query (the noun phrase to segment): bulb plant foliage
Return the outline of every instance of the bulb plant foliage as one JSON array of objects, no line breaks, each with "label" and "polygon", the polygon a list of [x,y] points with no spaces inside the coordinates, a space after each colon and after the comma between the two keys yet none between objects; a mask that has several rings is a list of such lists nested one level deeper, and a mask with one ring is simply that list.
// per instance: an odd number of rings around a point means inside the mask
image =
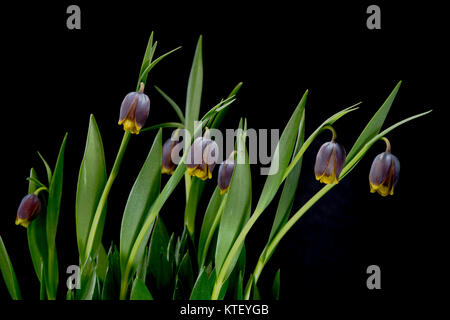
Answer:
[{"label": "bulb plant foliage", "polygon": [[[175,49],[154,59],[157,44],[151,33],[138,78],[136,90],[126,95],[120,108],[119,123],[125,131],[111,171],[107,170],[101,133],[93,115],[90,118],[85,149],[79,172],[75,205],[77,243],[79,258],[79,272],[71,287],[65,275],[58,272],[63,266],[58,265],[56,238],[63,186],[64,158],[67,135],[64,137],[54,169],[39,155],[45,166],[45,179],[32,168],[28,179],[28,193],[20,203],[15,223],[26,228],[30,255],[37,278],[40,283],[39,299],[65,298],[71,300],[94,299],[125,299],[140,300],[163,299],[241,299],[278,298],[280,294],[280,269],[273,280],[273,293],[260,292],[258,288],[259,277],[281,240],[297,221],[360,162],[365,166],[364,156],[377,141],[384,140],[387,146],[386,151],[376,156],[370,169],[368,191],[385,196],[392,194],[399,177],[400,161],[391,152],[391,146],[386,137],[393,129],[430,111],[409,117],[385,129],[382,128],[401,83],[397,85],[357,138],[349,153],[336,140],[337,135],[332,125],[342,117],[357,109],[357,104],[342,110],[327,119],[307,137],[305,133],[305,115],[308,90],[304,94],[287,122],[276,148],[269,174],[256,204],[252,203],[252,181],[246,143],[247,119],[240,119],[234,149],[223,163],[217,163],[219,149],[215,141],[211,140],[209,130],[219,127],[228,107],[234,102],[242,83],[238,84],[227,97],[200,116],[200,106],[203,82],[202,36],[198,41],[188,82],[185,111],[160,88],[155,87],[177,114],[178,121],[144,126],[146,122],[151,124],[150,100],[144,89],[148,91],[147,78],[152,68]],[[152,130],[157,132],[146,158],[124,204],[120,234],[120,243],[104,247],[109,241],[102,236],[108,209],[108,196],[118,174],[130,139],[140,139]],[[314,171],[317,180],[325,186],[299,208],[293,208],[293,202],[300,176],[303,155],[306,151],[317,152],[315,167],[304,169]],[[259,254],[252,248],[246,248],[245,239],[262,214],[273,216],[273,224],[267,235],[266,244],[254,266],[246,263],[247,255]],[[13,299],[21,299],[20,283],[3,241],[0,236],[0,267],[6,287]],[[167,201],[185,201],[184,229],[181,235],[166,230],[164,219],[176,219],[179,215],[163,216],[161,210]],[[318,151],[308,150],[312,142],[325,130],[332,131],[332,140],[324,144]],[[186,199],[172,199],[175,188],[183,188],[183,179]],[[279,193],[278,203],[275,213],[265,210]],[[217,184],[212,195],[203,192],[206,184]],[[171,138],[163,143],[161,130],[170,130]],[[180,138],[179,129],[187,129],[192,138]],[[198,209],[200,201],[208,203],[205,213]],[[173,156],[183,150],[180,161],[173,161]],[[196,230],[196,220],[201,228]],[[152,104],[152,108],[164,108]]]}]

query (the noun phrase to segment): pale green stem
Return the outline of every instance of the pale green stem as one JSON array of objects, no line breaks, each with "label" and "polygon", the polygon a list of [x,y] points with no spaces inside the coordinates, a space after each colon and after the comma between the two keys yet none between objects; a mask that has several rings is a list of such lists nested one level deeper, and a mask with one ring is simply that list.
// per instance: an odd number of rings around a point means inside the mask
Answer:
[{"label": "pale green stem", "polygon": [[117,155],[112,169],[107,181],[96,209],[89,233],[88,239],[87,241],[84,260],[88,259],[93,249],[94,241],[97,231],[101,216],[107,201],[108,196],[115,179],[117,177],[120,167],[126,148],[131,136],[131,132],[125,131],[119,150]]},{"label": "pale green stem", "polygon": [[47,191],[48,191],[48,188],[44,186],[42,187],[41,187],[35,190],[33,193],[35,196],[38,196],[39,193],[44,190]]}]

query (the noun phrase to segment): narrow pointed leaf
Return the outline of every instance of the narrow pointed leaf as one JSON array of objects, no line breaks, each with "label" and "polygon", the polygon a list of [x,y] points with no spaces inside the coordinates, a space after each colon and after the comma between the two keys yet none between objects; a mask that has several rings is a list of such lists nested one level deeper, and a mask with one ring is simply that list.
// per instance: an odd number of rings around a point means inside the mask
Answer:
[{"label": "narrow pointed leaf", "polygon": [[57,160],[51,182],[49,188],[48,203],[47,208],[46,223],[48,254],[47,275],[46,273],[47,284],[46,286],[48,298],[52,300],[56,298],[56,293],[58,285],[58,265],[56,247],[55,242],[61,201],[63,178],[64,155],[67,137],[67,133],[63,140]]},{"label": "narrow pointed leaf", "polygon": [[[302,159],[300,159],[295,166],[285,181],[278,205],[268,242],[270,242],[280,227],[284,225],[288,219],[292,208],[300,176],[302,161]],[[297,154],[302,146],[304,141],[305,123],[305,111],[303,111],[302,119],[300,124],[300,128],[298,133],[297,142],[293,155]]]},{"label": "narrow pointed leaf", "polygon": [[21,300],[21,294],[19,286],[12,264],[8,254],[1,236],[0,237],[0,270],[7,288],[10,295],[13,300]]},{"label": "narrow pointed leaf", "polygon": [[202,37],[201,35],[198,41],[190,74],[188,84],[186,103],[185,127],[192,135],[194,131],[194,123],[199,117],[200,106],[201,100],[203,81],[203,73],[202,50]]},{"label": "narrow pointed leaf", "polygon": [[[85,254],[86,245],[93,218],[99,201],[107,180],[106,166],[102,138],[93,114],[90,118],[85,149],[79,172],[75,207],[77,240],[78,248],[81,261],[85,261],[87,258]],[[103,232],[105,212],[103,212],[99,228],[96,234],[96,238],[95,243],[99,243]]]},{"label": "narrow pointed leaf", "polygon": [[278,190],[283,178],[284,173],[291,159],[296,140],[300,129],[300,125],[304,110],[308,94],[308,91],[306,91],[293,113],[282,134],[271,161],[271,166],[262,192],[257,205],[256,211],[260,212],[264,210],[272,200]]},{"label": "narrow pointed leaf", "polygon": [[172,99],[163,91],[158,87],[156,86],[154,86],[155,88],[169,104],[174,110],[182,123],[185,123],[185,119],[183,113],[181,109],[176,102]]},{"label": "narrow pointed leaf", "polygon": [[[228,195],[220,222],[218,234],[215,258],[215,262],[216,270],[221,270],[224,261],[237,236],[248,219],[250,215],[251,207],[251,175],[249,161],[245,143],[245,132],[241,130],[237,138],[237,158],[229,188]],[[231,272],[238,257],[236,254],[234,262],[227,266],[226,275]]]},{"label": "narrow pointed leaf", "polygon": [[41,154],[42,153],[37,152],[45,167],[47,174],[48,182],[50,185],[52,178],[52,171],[48,163],[45,159]]},{"label": "narrow pointed leaf", "polygon": [[383,104],[368,123],[354,144],[352,148],[349,152],[346,158],[346,163],[350,162],[362,147],[376,135],[378,134],[381,129],[393,102],[401,85],[401,80],[396,86],[388,97]]},{"label": "narrow pointed leaf", "polygon": [[210,200],[204,216],[199,238],[198,247],[198,258],[197,256],[199,267],[201,268],[205,262],[206,257],[209,249],[212,238],[218,227],[223,210],[225,198],[227,197],[227,194],[223,195],[224,196],[220,195],[220,190],[217,186]]},{"label": "narrow pointed leaf", "polygon": [[[122,221],[120,237],[120,252],[121,268],[124,272],[129,257],[132,246],[136,239],[138,233],[147,216],[148,211],[158,195],[160,191],[161,176],[162,142],[162,132],[160,129],[157,135],[147,157],[131,190],[124,211]],[[133,262],[134,270],[141,263],[143,256],[146,244],[150,236],[150,229],[143,240],[135,260]]]}]

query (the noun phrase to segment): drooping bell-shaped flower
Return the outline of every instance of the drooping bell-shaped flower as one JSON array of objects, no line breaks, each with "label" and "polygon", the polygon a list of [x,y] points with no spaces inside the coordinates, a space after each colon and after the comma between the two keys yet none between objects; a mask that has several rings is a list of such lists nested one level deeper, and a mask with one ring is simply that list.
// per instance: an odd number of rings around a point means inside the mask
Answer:
[{"label": "drooping bell-shaped flower", "polygon": [[386,151],[376,156],[372,164],[369,175],[370,193],[375,193],[376,192],[383,196],[393,195],[394,188],[398,181],[400,172],[400,163],[397,157],[392,154],[390,145],[389,141],[385,138],[382,139],[385,140],[387,146]]},{"label": "drooping bell-shaped flower", "polygon": [[337,183],[340,174],[344,166],[346,157],[346,152],[343,146],[335,142],[335,131],[330,127],[333,133],[332,141],[326,143],[322,145],[317,154],[316,159],[314,170],[316,179],[325,184],[330,184]]},{"label": "drooping bell-shaped flower", "polygon": [[150,101],[148,96],[143,93],[144,88],[144,84],[142,82],[139,92],[131,92],[127,94],[123,101],[121,105],[120,112],[120,116],[118,124],[123,126],[124,130],[134,134],[138,134],[144,125],[148,117],[150,109]]},{"label": "drooping bell-shaped flower", "polygon": [[224,194],[228,191],[230,184],[235,164],[234,157],[235,151],[233,151],[230,155],[227,160],[226,160],[220,165],[218,173],[218,186],[220,190],[220,195]]},{"label": "drooping bell-shaped flower", "polygon": [[175,148],[180,142],[178,132],[178,130],[175,130],[170,139],[167,140],[164,144],[162,148],[162,173],[169,174],[171,175],[175,171],[176,165],[173,160],[174,160],[174,156],[173,152],[176,151]]},{"label": "drooping bell-shaped flower", "polygon": [[209,129],[206,129],[204,136],[196,138],[189,151],[185,162],[187,169],[188,175],[195,176],[203,180],[210,179],[212,178],[212,172],[217,162],[218,156],[218,147],[216,143],[209,138]]},{"label": "drooping bell-shaped flower", "polygon": [[31,221],[35,219],[38,215],[41,209],[41,202],[37,195],[33,194],[27,194],[22,200],[19,206],[16,217],[15,221],[16,225],[21,225],[27,228]]}]

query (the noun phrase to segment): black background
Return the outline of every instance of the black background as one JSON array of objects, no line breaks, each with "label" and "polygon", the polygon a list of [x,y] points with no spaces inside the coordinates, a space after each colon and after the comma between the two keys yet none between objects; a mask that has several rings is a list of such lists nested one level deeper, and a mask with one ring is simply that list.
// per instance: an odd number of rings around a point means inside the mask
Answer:
[{"label": "black background", "polygon": [[[25,229],[13,225],[17,206],[27,190],[26,178],[32,165],[43,176],[45,172],[36,154],[38,149],[53,166],[65,131],[69,133],[66,151],[63,199],[57,241],[61,276],[69,264],[77,264],[74,206],[77,175],[83,153],[89,114],[94,113],[103,136],[107,165],[111,168],[123,131],[117,124],[120,104],[124,96],[135,88],[141,61],[150,32],[154,29],[159,54],[181,45],[182,49],[159,64],[151,73],[146,91],[152,103],[148,125],[176,120],[176,115],[152,86],[156,84],[183,107],[190,67],[198,35],[203,34],[204,87],[202,101],[202,114],[223,97],[241,80],[245,83],[221,128],[236,128],[240,117],[247,117],[249,127],[282,129],[305,90],[310,89],[306,112],[306,135],[310,134],[328,116],[359,101],[364,102],[359,109],[335,123],[339,141],[349,150],[362,129],[400,79],[403,83],[386,122],[389,125],[414,114],[433,109],[432,114],[409,123],[389,134],[393,152],[402,162],[401,176],[392,198],[370,194],[367,176],[373,157],[384,150],[383,143],[377,143],[353,172],[309,211],[287,235],[261,277],[261,292],[269,289],[275,269],[281,267],[282,300],[314,295],[325,302],[340,297],[348,297],[350,301],[395,301],[401,298],[414,299],[435,294],[437,289],[444,286],[446,265],[441,260],[448,250],[444,244],[446,207],[439,207],[439,182],[448,180],[447,142],[439,124],[448,103],[448,32],[443,8],[431,2],[422,4],[373,2],[381,7],[382,30],[368,30],[366,9],[371,3],[297,3],[296,7],[279,1],[244,5],[240,2],[222,1],[213,4],[167,2],[163,5],[152,1],[112,3],[97,1],[60,1],[54,4],[21,3],[2,7],[3,95],[2,115],[3,207],[0,217],[0,231],[12,259],[25,299],[37,299],[38,285],[28,253]],[[108,214],[103,242],[107,248],[112,240],[118,245],[121,216],[129,190],[151,145],[155,132],[147,132],[132,138],[108,203]],[[322,186],[313,177],[314,153],[330,137],[325,133],[315,141],[306,153],[294,208],[298,208]],[[266,239],[276,207],[271,205],[250,234],[247,243],[248,267],[252,269]],[[171,230],[180,233],[183,221],[183,201],[168,201],[160,214]],[[71,4],[81,5],[82,30],[67,30],[65,9]],[[366,268],[373,263],[381,267],[381,291],[368,291]],[[254,204],[264,183],[257,166],[252,165]],[[203,212],[215,184],[215,176],[205,190],[199,213]],[[171,199],[185,199],[181,184]],[[0,294],[7,296],[6,288],[1,284]]]}]

